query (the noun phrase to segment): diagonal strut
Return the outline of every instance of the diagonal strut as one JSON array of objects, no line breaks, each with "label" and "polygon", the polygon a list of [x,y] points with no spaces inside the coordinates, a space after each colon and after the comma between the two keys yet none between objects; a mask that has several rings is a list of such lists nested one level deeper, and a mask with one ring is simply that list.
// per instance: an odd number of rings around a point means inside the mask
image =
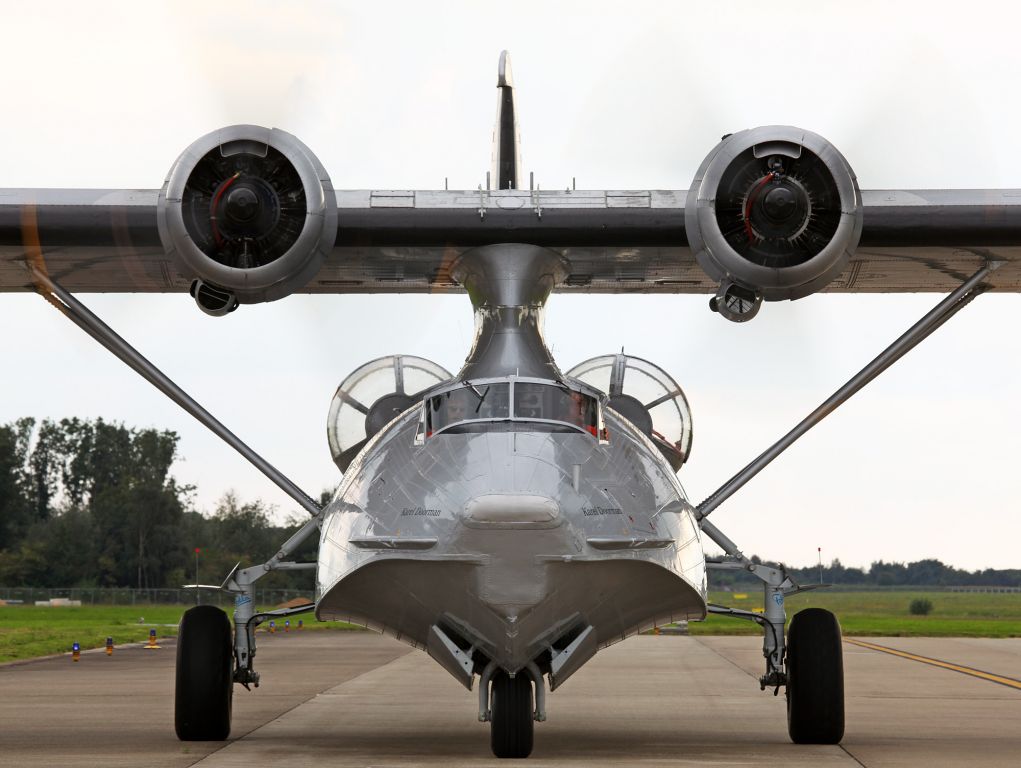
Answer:
[{"label": "diagonal strut", "polygon": [[33,266],[29,268],[35,278],[37,290],[52,304],[89,335],[238,452],[311,515],[318,516],[321,511],[319,506],[295,484],[253,450],[119,335],[73,296],[54,281],[42,270]]},{"label": "diagonal strut", "polygon": [[938,304],[789,432],[766,450],[696,507],[696,517],[711,538],[715,528],[703,522],[707,516],[776,458],[809,430],[917,345],[985,290],[981,283],[993,271],[1003,264],[999,261],[990,261]]}]

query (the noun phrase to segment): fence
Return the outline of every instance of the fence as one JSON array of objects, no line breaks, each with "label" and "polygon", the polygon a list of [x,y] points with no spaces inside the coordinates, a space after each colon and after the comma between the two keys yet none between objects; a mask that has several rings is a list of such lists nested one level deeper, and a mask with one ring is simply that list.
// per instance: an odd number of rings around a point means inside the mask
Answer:
[{"label": "fence", "polygon": [[[140,589],[118,588],[56,588],[0,587],[0,600],[31,605],[38,601],[45,601],[55,598],[78,600],[84,605],[143,605],[160,604],[193,605],[201,603],[232,607],[234,598],[227,593],[209,589]],[[256,589],[254,595],[256,604],[262,608],[275,606],[297,598],[313,599],[308,591],[296,590],[272,589],[261,590]]]},{"label": "fence", "polygon": [[[1021,586],[1013,585],[988,585],[967,585],[963,586],[943,585],[884,585],[844,583],[826,584],[826,592],[911,592],[928,593],[951,592],[980,593],[1021,593]],[[710,582],[710,591],[737,592],[747,592],[761,589],[761,582],[749,581],[737,581],[733,583],[719,586],[715,586]]]}]

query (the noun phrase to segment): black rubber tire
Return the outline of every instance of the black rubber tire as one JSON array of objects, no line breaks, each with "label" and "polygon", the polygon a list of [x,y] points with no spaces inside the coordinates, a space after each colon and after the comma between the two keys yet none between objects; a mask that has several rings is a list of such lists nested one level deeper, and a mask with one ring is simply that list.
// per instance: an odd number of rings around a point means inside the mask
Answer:
[{"label": "black rubber tire", "polygon": [[527,758],[533,749],[533,735],[534,731],[532,682],[528,674],[522,670],[513,679],[501,670],[492,678],[491,699],[491,749],[496,758]]},{"label": "black rubber tire", "polygon": [[829,610],[810,608],[795,614],[788,629],[787,650],[787,668],[788,680],[786,688],[789,736],[797,744],[838,744],[843,737],[845,725],[841,630],[836,618]]},{"label": "black rubber tire", "polygon": [[231,623],[224,611],[214,606],[202,605],[187,609],[180,621],[177,644],[175,702],[175,728],[178,738],[183,741],[225,741],[230,734],[233,684],[233,648]]}]

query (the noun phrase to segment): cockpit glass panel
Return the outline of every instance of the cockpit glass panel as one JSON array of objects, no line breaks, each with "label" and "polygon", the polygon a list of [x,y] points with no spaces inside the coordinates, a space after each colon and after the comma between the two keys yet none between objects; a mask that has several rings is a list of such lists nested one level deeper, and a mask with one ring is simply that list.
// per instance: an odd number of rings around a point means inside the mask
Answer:
[{"label": "cockpit glass panel", "polygon": [[475,384],[440,393],[428,398],[427,433],[430,434],[461,422],[481,420],[504,419],[509,418],[509,383],[494,383],[492,384]]},{"label": "cockpit glass panel", "polygon": [[542,422],[542,431],[550,431],[546,428],[552,421],[566,428],[580,429],[592,435],[598,435],[600,414],[597,397],[553,383],[522,381],[518,380],[513,383],[513,410],[510,401],[511,384],[507,382],[486,383],[478,382],[467,383],[463,386],[438,393],[428,398],[425,405],[425,431],[427,437],[449,428],[461,433],[474,422],[513,421],[523,428],[529,422]]},{"label": "cockpit glass panel", "polygon": [[542,383],[520,381],[515,383],[514,396],[514,419],[534,419],[563,422],[579,427],[594,435],[598,432],[598,409],[596,399],[584,393],[558,386]]}]

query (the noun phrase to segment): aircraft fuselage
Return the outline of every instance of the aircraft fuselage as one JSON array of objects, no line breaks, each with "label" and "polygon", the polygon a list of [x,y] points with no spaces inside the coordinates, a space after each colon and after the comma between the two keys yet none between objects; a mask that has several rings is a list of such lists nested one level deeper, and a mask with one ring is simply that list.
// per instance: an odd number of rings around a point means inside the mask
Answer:
[{"label": "aircraft fuselage", "polygon": [[475,345],[459,377],[426,393],[423,402],[404,412],[373,437],[349,468],[323,519],[317,575],[317,616],[365,625],[442,656],[433,636],[438,631],[462,649],[513,674],[532,661],[548,670],[550,658],[581,633],[588,632],[590,652],[660,623],[706,616],[706,570],[698,526],[675,474],[656,446],[631,422],[607,407],[601,393],[560,375],[541,340],[541,307],[548,292],[527,302],[493,294],[507,289],[507,282],[489,278],[509,264],[522,280],[551,272],[546,251],[494,245],[468,266],[486,274],[490,288],[467,284],[479,320]]}]

